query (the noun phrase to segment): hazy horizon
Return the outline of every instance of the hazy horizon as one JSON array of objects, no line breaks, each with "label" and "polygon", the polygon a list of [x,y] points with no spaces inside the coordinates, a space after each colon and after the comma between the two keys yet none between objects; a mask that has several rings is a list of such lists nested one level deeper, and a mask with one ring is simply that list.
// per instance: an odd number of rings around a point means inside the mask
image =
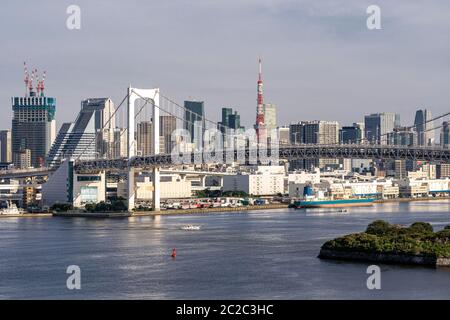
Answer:
[{"label": "hazy horizon", "polygon": [[[117,105],[125,95],[128,85],[144,88],[160,87],[164,94],[181,104],[183,100],[194,99],[205,101],[206,118],[219,121],[221,107],[231,107],[241,113],[241,123],[248,127],[254,123],[256,108],[256,86],[259,55],[263,60],[264,100],[278,106],[278,126],[302,120],[337,120],[341,126],[362,121],[365,114],[380,112],[400,113],[403,126],[412,124],[416,109],[428,108],[434,116],[448,112],[450,72],[450,45],[443,38],[450,29],[450,2],[434,0],[422,5],[408,1],[329,0],[317,2],[312,0],[214,1],[199,0],[194,2],[178,0],[167,2],[145,1],[49,1],[29,2],[23,0],[1,4],[5,13],[0,23],[1,54],[0,100],[6,109],[0,123],[0,129],[11,128],[11,97],[24,95],[23,60],[31,67],[47,71],[46,94],[57,98],[56,125],[75,120],[82,99],[97,97],[111,97]],[[67,7],[76,3],[81,9],[81,30],[70,30],[66,27]],[[367,7],[372,4],[380,5],[382,30],[367,30]]]}]

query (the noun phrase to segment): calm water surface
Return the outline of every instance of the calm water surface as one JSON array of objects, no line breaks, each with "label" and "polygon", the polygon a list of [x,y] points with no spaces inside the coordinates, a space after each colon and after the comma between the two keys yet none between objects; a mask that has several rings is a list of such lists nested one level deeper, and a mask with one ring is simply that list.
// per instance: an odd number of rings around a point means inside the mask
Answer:
[{"label": "calm water surface", "polygon": [[[249,299],[360,299],[384,298],[427,299],[450,299],[450,268],[437,269],[421,267],[382,265],[382,290],[367,290],[366,285],[368,263],[322,261],[317,257],[320,247],[326,240],[349,233],[362,231],[374,219],[384,219],[392,223],[407,224],[417,221],[428,221],[438,230],[450,223],[450,202],[446,201],[378,204],[370,208],[352,208],[346,213],[294,211],[290,209],[221,214],[138,217],[126,219],[0,218],[0,298],[43,299]],[[77,264],[81,269],[82,290],[67,290],[66,285],[66,267]],[[201,231],[184,231],[179,228],[185,224],[201,224]],[[173,247],[177,248],[177,258],[173,260],[170,256]]]}]

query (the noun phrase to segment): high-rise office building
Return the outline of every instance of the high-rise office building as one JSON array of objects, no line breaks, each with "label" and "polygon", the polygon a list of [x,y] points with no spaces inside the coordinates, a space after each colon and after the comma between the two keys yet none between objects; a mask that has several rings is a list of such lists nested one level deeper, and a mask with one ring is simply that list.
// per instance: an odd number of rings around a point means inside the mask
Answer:
[{"label": "high-rise office building", "polygon": [[394,166],[395,178],[397,179],[401,179],[406,178],[407,175],[406,162],[405,160],[394,160]]},{"label": "high-rise office building", "polygon": [[81,109],[74,123],[64,123],[61,127],[55,140],[46,158],[47,167],[58,166],[64,159],[69,158],[84,160],[91,160],[100,157],[116,158],[114,125],[115,125],[114,106],[110,98],[94,98],[81,101]]},{"label": "high-rise office building", "polygon": [[232,108],[222,108],[222,118],[220,122],[218,124],[218,130],[220,130],[224,135],[225,133],[226,128],[237,130],[244,130],[245,128],[241,126],[240,121],[240,116],[237,111],[234,111],[234,113]]},{"label": "high-rise office building", "polygon": [[263,108],[265,125],[267,131],[267,135],[270,135],[270,130],[276,129],[277,127],[277,109],[276,105],[272,104],[264,104]]},{"label": "high-rise office building", "polygon": [[86,109],[82,108],[79,113],[74,123],[64,123],[61,127],[55,140],[46,158],[46,164],[50,167],[59,166],[63,160],[71,158],[83,160],[91,160],[97,158],[98,154],[96,141],[97,135],[95,121],[94,110],[90,108]]},{"label": "high-rise office building", "polygon": [[120,158],[127,157],[128,152],[127,147],[127,141],[128,135],[126,134],[127,130],[122,128],[115,128],[113,132],[114,132],[114,144],[112,154],[113,154],[113,158]]},{"label": "high-rise office building", "polygon": [[170,154],[175,146],[175,142],[172,141],[172,134],[177,128],[177,118],[171,115],[162,115],[164,116],[160,116],[160,134],[164,139],[163,153]]},{"label": "high-rise office building", "polygon": [[199,150],[202,146],[203,136],[205,129],[205,122],[204,101],[184,101],[185,115],[184,119],[184,123],[185,129],[187,129],[191,136],[191,141],[195,144],[195,148]]},{"label": "high-rise office building", "polygon": [[365,125],[365,137],[368,142],[374,144],[387,144],[387,134],[393,131],[395,128],[400,126],[400,115],[393,113],[378,113],[365,116],[364,127]]},{"label": "high-rise office building", "polygon": [[361,138],[360,143],[363,143],[365,140],[365,126],[364,122],[357,122],[352,124],[354,125],[352,126],[359,128],[361,133]]},{"label": "high-rise office building", "polygon": [[[153,125],[152,121],[142,121],[137,124],[136,141],[137,147],[137,151],[139,155],[154,155],[155,153],[153,149]],[[164,136],[159,136],[159,153],[164,153],[165,149],[165,145]]]},{"label": "high-rise office building", "polygon": [[232,108],[222,108],[222,118],[218,125],[218,130],[222,132],[223,138],[223,145],[225,148],[228,147],[228,143],[234,143],[230,141],[231,135],[245,132],[245,128],[241,126],[240,120],[240,116],[236,110],[234,113]]},{"label": "high-rise office building", "polygon": [[418,135],[418,145],[423,146],[430,146],[434,144],[435,140],[435,135],[434,130],[432,130],[433,126],[432,115],[430,111],[426,109],[420,109],[422,110],[417,110],[415,116],[414,127]]},{"label": "high-rise office building", "polygon": [[278,127],[278,132],[279,144],[282,145],[289,145],[290,141],[290,126],[281,126],[283,127]]},{"label": "high-rise office building", "polygon": [[303,123],[303,143],[310,144],[337,144],[339,141],[339,123],[335,121],[323,121],[307,121]]},{"label": "high-rise office building", "polygon": [[301,144],[303,140],[303,124],[302,122],[298,122],[300,123],[290,124],[289,126],[290,144],[294,145],[299,144]]},{"label": "high-rise office building", "polygon": [[356,123],[351,126],[344,126],[340,129],[339,134],[339,139],[340,143],[349,144],[356,144],[361,143],[361,142],[363,138],[363,132],[360,125],[359,127]]},{"label": "high-rise office building", "polygon": [[221,120],[218,124],[218,130],[219,130],[223,133],[225,133],[225,128],[230,128],[229,123],[229,118],[232,113],[233,115],[233,109],[231,108],[222,108],[222,115]]},{"label": "high-rise office building", "polygon": [[[353,126],[345,126],[340,129],[339,135],[339,139],[340,143],[347,144],[359,144],[364,143],[364,123],[353,123]],[[342,159],[341,162],[345,170],[360,171],[364,168],[370,167],[370,160],[364,159]]]},{"label": "high-rise office building", "polygon": [[439,179],[443,179],[449,177],[450,177],[450,164],[437,164],[436,167],[436,177]]},{"label": "high-rise office building", "polygon": [[[291,144],[294,139],[294,143],[315,144],[323,145],[332,144],[337,144],[339,141],[339,123],[335,121],[304,121],[290,126],[290,130]],[[296,160],[290,162],[291,169],[305,169],[309,170],[315,167],[324,168],[328,166],[337,166],[339,163],[338,159],[305,159],[300,161]]]},{"label": "high-rise office building", "polygon": [[13,154],[13,160],[14,164],[17,169],[27,169],[31,167],[32,167],[31,153],[31,149],[20,149],[20,150],[14,153]]},{"label": "high-rise office building", "polygon": [[12,158],[11,137],[11,131],[9,130],[4,130],[0,131],[0,162],[5,163],[10,163],[12,162]]},{"label": "high-rise office building", "polygon": [[387,144],[391,145],[406,146],[417,146],[418,144],[418,135],[416,131],[411,128],[407,127],[400,127],[396,128],[393,128],[395,129],[391,132],[387,134]]},{"label": "high-rise office building", "polygon": [[150,147],[152,143],[153,126],[151,121],[142,121],[137,124],[136,141],[136,146],[137,154],[142,156],[151,154]]},{"label": "high-rise office building", "polygon": [[449,148],[450,144],[450,123],[446,121],[444,121],[441,128],[440,139],[440,145],[444,148]]},{"label": "high-rise office building", "polygon": [[116,128],[115,109],[114,104],[110,98],[92,98],[81,101],[81,107],[84,113],[92,113],[94,128],[94,132],[97,134],[96,139],[96,151],[99,158],[113,158],[114,140],[114,129]]},{"label": "high-rise office building", "polygon": [[[22,97],[12,97],[12,108],[13,112],[11,137],[12,139],[12,153],[18,153],[24,150],[28,149],[30,153],[31,166],[35,167],[39,167],[44,165],[45,158],[56,136],[56,124],[55,120],[56,104],[55,98],[45,96],[44,91],[44,80],[37,80],[36,91],[32,84],[33,76],[30,78],[26,72],[25,84],[26,86],[26,95]],[[23,154],[19,154],[15,159],[21,159]],[[32,75],[37,76],[37,72]],[[19,163],[14,164],[19,165]]]}]

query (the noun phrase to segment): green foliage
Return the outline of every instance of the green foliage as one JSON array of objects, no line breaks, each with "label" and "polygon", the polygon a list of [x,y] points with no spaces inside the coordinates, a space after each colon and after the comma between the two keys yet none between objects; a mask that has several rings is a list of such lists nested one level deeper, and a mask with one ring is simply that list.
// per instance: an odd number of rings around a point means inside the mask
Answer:
[{"label": "green foliage", "polygon": [[73,205],[69,203],[56,203],[51,206],[50,211],[62,212],[66,212],[73,209]]},{"label": "green foliage", "polygon": [[413,223],[410,227],[401,227],[393,225],[381,220],[377,220],[369,224],[365,232],[348,235],[331,240],[325,243],[321,248],[344,251],[379,253],[384,253],[406,255],[411,255],[450,258],[450,228],[446,228],[434,234],[432,226],[428,223],[420,222]]},{"label": "green foliage", "polygon": [[433,228],[431,225],[431,224],[423,222],[415,222],[408,228],[412,231],[421,233],[432,232],[433,232]]},{"label": "green foliage", "polygon": [[85,205],[85,210],[89,212],[122,212],[127,210],[127,207],[124,200],[114,200],[110,202],[106,202],[102,201],[98,203],[94,204],[89,203]]},{"label": "green foliage", "polygon": [[146,206],[140,205],[133,210],[135,211],[140,211],[138,212],[145,211],[151,211],[152,209],[153,208]]},{"label": "green foliage", "polygon": [[237,190],[239,191],[226,191],[222,193],[222,196],[225,197],[240,197],[244,198],[249,196],[248,195],[246,192]]},{"label": "green foliage", "polygon": [[214,190],[204,189],[206,190],[201,190],[196,192],[196,197],[203,198],[208,198],[229,197],[247,197],[248,195],[246,192],[242,191],[227,191],[223,192],[219,190]]},{"label": "green foliage", "polygon": [[391,231],[391,226],[388,222],[381,220],[377,220],[369,224],[366,230],[366,233],[374,235],[383,235]]}]

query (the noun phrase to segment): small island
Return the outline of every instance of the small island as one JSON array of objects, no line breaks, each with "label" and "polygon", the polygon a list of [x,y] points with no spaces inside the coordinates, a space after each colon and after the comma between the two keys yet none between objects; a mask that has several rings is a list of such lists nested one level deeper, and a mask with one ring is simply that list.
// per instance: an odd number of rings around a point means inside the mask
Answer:
[{"label": "small island", "polygon": [[366,261],[382,263],[420,265],[440,267],[443,266],[450,266],[450,225],[435,233],[431,224],[423,222],[415,222],[410,227],[405,227],[398,225],[393,225],[381,220],[377,220],[369,224],[365,232],[351,234],[328,241],[322,245],[318,258],[324,259],[348,260],[353,261]]}]

